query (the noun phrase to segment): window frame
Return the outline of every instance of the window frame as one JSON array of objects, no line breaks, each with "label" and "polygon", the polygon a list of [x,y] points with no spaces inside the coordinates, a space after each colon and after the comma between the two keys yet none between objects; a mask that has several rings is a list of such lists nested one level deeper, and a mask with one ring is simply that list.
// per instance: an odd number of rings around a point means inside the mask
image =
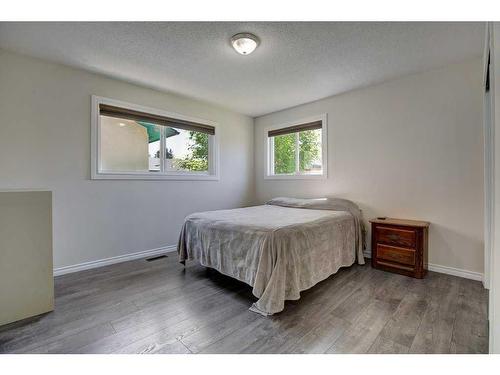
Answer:
[{"label": "window frame", "polygon": [[[91,100],[91,180],[98,180],[104,179],[111,180],[220,180],[219,147],[219,128],[218,124],[212,121],[158,109],[143,106],[118,100],[92,95]],[[100,161],[100,128],[100,104],[105,104],[109,105],[165,117],[208,125],[215,128],[215,135],[209,135],[209,154],[208,156],[209,172],[184,171],[161,171],[164,167],[165,161],[163,157],[160,157],[161,169],[159,172],[127,171],[103,171],[99,169]],[[160,148],[161,156],[164,156],[165,140],[163,136],[160,139]]]},{"label": "window frame", "polygon": [[[328,174],[328,152],[327,148],[328,144],[327,130],[328,126],[326,113],[317,115],[285,123],[278,124],[267,127],[264,130],[264,141],[266,151],[265,158],[264,179],[288,180],[286,179],[326,179]],[[321,130],[322,139],[321,137],[322,153],[321,152],[322,161],[322,173],[306,173],[300,172],[299,167],[300,163],[299,158],[300,149],[298,147],[298,136],[299,132],[296,133],[296,156],[295,160],[296,168],[295,172],[290,174],[274,174],[274,137],[269,137],[268,132],[270,131],[308,123],[320,120],[322,125]]]}]

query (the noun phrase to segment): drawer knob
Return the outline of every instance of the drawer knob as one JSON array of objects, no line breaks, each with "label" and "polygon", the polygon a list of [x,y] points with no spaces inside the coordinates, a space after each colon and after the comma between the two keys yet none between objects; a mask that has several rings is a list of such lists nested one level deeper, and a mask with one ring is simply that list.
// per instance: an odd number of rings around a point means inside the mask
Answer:
[{"label": "drawer knob", "polygon": [[400,238],[399,235],[395,234],[389,234],[388,237],[389,238],[392,240],[398,240]]}]

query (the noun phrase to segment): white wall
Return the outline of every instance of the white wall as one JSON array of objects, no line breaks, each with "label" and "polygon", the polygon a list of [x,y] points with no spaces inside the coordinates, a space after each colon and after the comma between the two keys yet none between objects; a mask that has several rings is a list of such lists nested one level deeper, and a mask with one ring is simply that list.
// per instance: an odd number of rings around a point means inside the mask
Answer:
[{"label": "white wall", "polygon": [[[252,204],[254,195],[253,174],[253,120],[248,117],[180,96],[159,92],[68,67],[26,57],[0,50],[0,189],[43,188],[53,191],[54,263],[55,268],[176,244],[181,224],[186,215],[196,211],[236,207]],[[214,121],[220,124],[221,179],[217,181],[90,181],[90,123],[92,94],[116,99]]]},{"label": "white wall", "polygon": [[490,322],[489,330],[490,338],[490,353],[495,353],[500,354],[500,224],[500,188],[500,23],[496,22],[491,25],[491,39],[490,46],[492,46],[491,52],[490,79],[490,92],[492,96],[492,118],[494,138],[494,180],[493,198],[494,203],[493,210],[493,249],[490,261],[490,292],[489,296]]},{"label": "white wall", "polygon": [[[483,190],[482,63],[478,60],[450,66],[442,69],[402,78],[379,85],[343,94],[257,118],[255,132],[256,151],[255,156],[257,201],[262,202],[274,196],[314,197],[335,196],[347,198],[357,202],[363,210],[365,218],[388,216],[431,221],[429,263],[480,273],[483,272]],[[264,179],[265,151],[265,127],[324,113],[328,113],[328,180],[302,180],[282,181]]]}]

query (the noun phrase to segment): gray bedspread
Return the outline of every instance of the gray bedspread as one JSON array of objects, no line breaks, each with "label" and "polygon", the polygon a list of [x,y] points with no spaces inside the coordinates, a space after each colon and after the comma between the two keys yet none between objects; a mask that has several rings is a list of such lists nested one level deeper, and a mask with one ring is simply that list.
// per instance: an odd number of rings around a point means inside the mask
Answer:
[{"label": "gray bedspread", "polygon": [[252,293],[259,299],[249,309],[264,315],[270,315],[284,310],[284,300],[296,300],[300,298],[300,292],[307,289],[335,273],[342,267],[351,265],[356,261],[364,265],[361,223],[361,213],[354,203],[340,199],[329,199],[317,200],[309,199],[275,198],[264,205],[244,208],[195,213],[187,217],[182,228],[178,245],[179,260],[183,262],[187,260],[197,260],[204,266],[213,268],[224,274],[244,282],[253,287]]}]

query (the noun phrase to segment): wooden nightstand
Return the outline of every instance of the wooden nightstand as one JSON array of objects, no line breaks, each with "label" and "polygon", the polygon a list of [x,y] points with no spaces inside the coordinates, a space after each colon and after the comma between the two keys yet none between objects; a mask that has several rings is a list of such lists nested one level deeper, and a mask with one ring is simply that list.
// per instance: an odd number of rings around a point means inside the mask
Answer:
[{"label": "wooden nightstand", "polygon": [[424,278],[427,272],[428,254],[428,230],[430,223],[421,221],[387,218],[385,219],[374,219],[370,220],[372,227],[372,267],[383,270],[397,273],[417,278]]}]

